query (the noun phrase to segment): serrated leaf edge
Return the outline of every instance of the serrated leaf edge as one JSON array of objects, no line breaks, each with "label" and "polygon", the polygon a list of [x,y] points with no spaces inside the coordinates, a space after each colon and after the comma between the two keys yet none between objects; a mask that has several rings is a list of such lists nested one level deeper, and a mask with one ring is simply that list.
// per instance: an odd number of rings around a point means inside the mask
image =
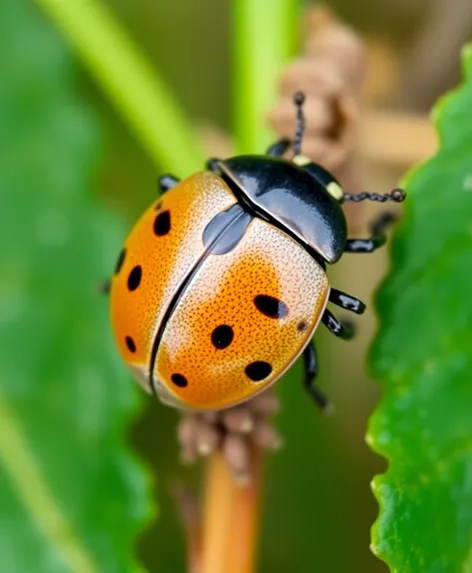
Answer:
[{"label": "serrated leaf edge", "polygon": [[[472,43],[464,46],[461,51],[462,79],[458,86],[450,90],[437,100],[430,113],[430,118],[438,138],[438,147],[433,156],[409,169],[402,179],[401,184],[402,188],[408,189],[411,180],[425,167],[439,155],[446,144],[440,122],[443,111],[449,100],[454,98],[472,76]],[[392,462],[383,450],[382,446],[376,439],[374,431],[376,420],[382,411],[386,396],[386,389],[384,389],[381,397],[369,420],[365,441],[375,453],[381,456],[388,461],[389,466],[385,472],[374,476],[371,482],[371,489],[378,504],[379,508],[378,516],[371,528],[371,543],[370,548],[373,554],[383,561],[382,553],[379,547],[380,543],[378,539],[378,524],[385,510],[384,498],[378,491],[387,480],[392,467]],[[388,256],[391,261],[396,238],[401,232],[401,221],[393,233],[388,249]],[[388,273],[379,286],[374,297],[377,306],[378,295],[383,289],[384,284],[389,281],[390,273]],[[398,569],[390,563],[385,561],[392,573],[397,573]],[[465,564],[463,573],[469,573]],[[373,347],[373,342],[370,347],[369,355]],[[407,202],[404,209],[408,209]],[[373,340],[375,341],[377,333]]]}]

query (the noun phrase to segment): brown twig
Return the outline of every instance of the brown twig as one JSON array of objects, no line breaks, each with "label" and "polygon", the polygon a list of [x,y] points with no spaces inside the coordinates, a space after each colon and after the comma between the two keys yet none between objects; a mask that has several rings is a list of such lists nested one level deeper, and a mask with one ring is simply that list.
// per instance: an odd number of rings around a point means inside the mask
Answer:
[{"label": "brown twig", "polygon": [[420,115],[382,111],[369,111],[364,114],[360,135],[359,148],[363,156],[369,160],[395,167],[405,169],[430,157],[435,153],[437,146],[437,135],[431,122],[428,117]]},{"label": "brown twig", "polygon": [[260,447],[253,447],[251,452],[252,478],[246,486],[234,489],[233,510],[228,539],[232,540],[229,544],[226,557],[226,566],[224,570],[228,573],[252,573],[255,566],[259,517],[260,493],[262,481],[262,452]]},{"label": "brown twig", "polygon": [[251,480],[243,485],[237,485],[222,454],[217,453],[209,459],[206,483],[203,543],[202,573],[252,573],[254,568],[258,523],[259,496],[261,477],[261,449],[253,447],[251,453]]},{"label": "brown twig", "polygon": [[234,493],[234,484],[223,456],[218,451],[210,458],[207,470],[204,506],[203,524],[202,573],[220,573],[226,570],[226,558],[229,541],[230,525],[232,517]]}]

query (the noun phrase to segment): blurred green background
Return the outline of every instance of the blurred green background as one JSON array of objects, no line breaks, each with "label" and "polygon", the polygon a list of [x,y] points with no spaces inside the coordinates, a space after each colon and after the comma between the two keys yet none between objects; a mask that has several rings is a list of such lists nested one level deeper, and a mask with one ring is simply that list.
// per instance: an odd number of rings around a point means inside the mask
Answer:
[{"label": "blurred green background", "polygon": [[[387,568],[369,552],[370,528],[377,515],[377,507],[370,489],[371,478],[385,467],[384,461],[373,454],[364,442],[367,420],[378,398],[378,388],[365,372],[365,353],[375,327],[375,319],[371,309],[358,321],[359,339],[351,344],[321,336],[321,384],[335,403],[336,414],[328,420],[320,416],[295,380],[302,377],[299,365],[295,366],[294,376],[278,385],[283,407],[276,424],[284,438],[285,448],[279,453],[268,456],[263,500],[259,572],[265,573],[297,573],[322,571],[326,573],[377,573]],[[195,123],[203,122],[227,131],[231,129],[230,86],[231,0],[132,0],[108,0],[108,4],[156,66]],[[435,98],[458,79],[458,47],[471,31],[471,9],[458,0],[448,2],[420,0],[374,2],[370,0],[336,0],[326,4],[365,37],[384,42],[395,56],[399,79],[391,91],[378,99],[376,105],[425,113]],[[139,551],[148,570],[155,573],[184,571],[186,554],[183,535],[170,490],[177,479],[198,486],[199,468],[185,469],[179,466],[175,433],[177,417],[175,412],[146,398],[142,416],[133,423],[131,442],[157,475],[155,497],[160,517],[151,523],[139,540]],[[99,188],[109,210],[120,214],[129,226],[156,196],[156,168],[85,71],[80,67],[76,86],[78,97],[92,107],[103,132],[104,150],[99,167]],[[410,56],[433,16],[440,10],[453,13],[455,26],[448,56],[450,64],[429,77],[430,87],[423,92],[408,83]],[[370,302],[371,294],[386,269],[385,252],[374,256],[345,260],[332,275],[334,285]],[[370,164],[366,159],[363,175],[365,186],[384,192],[396,184],[407,166]]]}]

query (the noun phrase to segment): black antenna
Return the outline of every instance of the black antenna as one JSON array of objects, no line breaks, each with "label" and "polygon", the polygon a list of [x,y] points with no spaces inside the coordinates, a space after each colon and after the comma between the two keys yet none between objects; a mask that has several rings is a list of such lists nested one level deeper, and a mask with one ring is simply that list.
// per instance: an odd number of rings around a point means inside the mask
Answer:
[{"label": "black antenna", "polygon": [[293,97],[293,101],[297,109],[297,126],[293,144],[294,157],[301,154],[301,145],[303,136],[305,129],[305,118],[303,112],[303,106],[305,99],[305,94],[299,91],[295,93]]},{"label": "black antenna", "polygon": [[405,190],[397,188],[389,193],[381,194],[365,192],[358,194],[354,194],[344,193],[342,198],[342,202],[350,201],[353,202],[360,202],[366,200],[381,202],[394,201],[392,202],[400,203],[404,201],[406,197]]}]

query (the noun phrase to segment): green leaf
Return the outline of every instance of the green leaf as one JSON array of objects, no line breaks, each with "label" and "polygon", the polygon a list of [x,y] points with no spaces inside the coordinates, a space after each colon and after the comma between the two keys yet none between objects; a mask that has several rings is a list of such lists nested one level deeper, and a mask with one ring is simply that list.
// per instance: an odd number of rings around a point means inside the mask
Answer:
[{"label": "green leaf", "polygon": [[27,0],[4,0],[0,9],[1,86],[0,91],[0,190],[1,194],[0,227],[1,260],[0,297],[0,570],[11,573],[139,571],[132,546],[149,513],[148,485],[143,470],[126,449],[124,433],[138,407],[138,391],[125,374],[113,348],[106,299],[98,295],[96,286],[112,269],[123,233],[118,221],[91,196],[99,149],[97,133],[90,112],[74,98],[74,71],[66,48]]},{"label": "green leaf", "polygon": [[472,571],[472,303],[472,50],[470,46],[464,53],[466,77],[462,86],[439,104],[434,113],[440,138],[440,148],[436,156],[413,172],[406,180],[407,197],[404,218],[396,233],[392,248],[392,271],[377,296],[381,327],[372,349],[371,364],[374,375],[384,384],[383,400],[371,420],[368,438],[374,449],[388,459],[389,470],[374,480],[374,490],[380,505],[380,515],[373,529],[373,551],[397,573],[463,573]]}]

